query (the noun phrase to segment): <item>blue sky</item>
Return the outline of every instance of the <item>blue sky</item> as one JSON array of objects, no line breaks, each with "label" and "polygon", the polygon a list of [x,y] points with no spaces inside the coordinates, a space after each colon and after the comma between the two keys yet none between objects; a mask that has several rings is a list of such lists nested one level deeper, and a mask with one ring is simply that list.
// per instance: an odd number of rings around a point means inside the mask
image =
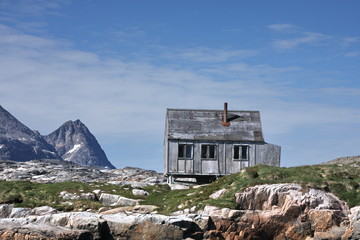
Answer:
[{"label": "blue sky", "polygon": [[360,155],[360,1],[353,0],[341,1],[329,0],[307,1],[255,1],[150,1],[140,0],[136,1],[54,0],[0,0],[0,104],[25,124],[45,135],[53,131],[66,121],[79,119],[86,124],[102,146],[111,162],[117,167],[133,166],[163,171],[163,134],[166,108],[222,109],[223,102],[228,102],[230,110],[260,110],[265,141],[282,146],[282,166],[293,166],[319,163],[343,156]]}]

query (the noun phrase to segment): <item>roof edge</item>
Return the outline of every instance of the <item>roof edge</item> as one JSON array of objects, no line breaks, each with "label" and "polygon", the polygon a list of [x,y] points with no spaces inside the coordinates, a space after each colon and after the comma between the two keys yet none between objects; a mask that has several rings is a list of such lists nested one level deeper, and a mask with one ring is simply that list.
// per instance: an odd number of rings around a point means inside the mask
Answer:
[{"label": "roof edge", "polygon": [[[212,109],[178,109],[172,108],[168,108],[166,109],[167,113],[169,111],[195,111],[210,112],[210,111],[213,112],[222,112],[225,110],[221,109],[223,110],[218,109],[220,110]],[[260,113],[260,111],[258,110],[228,110],[228,112],[253,112]]]}]

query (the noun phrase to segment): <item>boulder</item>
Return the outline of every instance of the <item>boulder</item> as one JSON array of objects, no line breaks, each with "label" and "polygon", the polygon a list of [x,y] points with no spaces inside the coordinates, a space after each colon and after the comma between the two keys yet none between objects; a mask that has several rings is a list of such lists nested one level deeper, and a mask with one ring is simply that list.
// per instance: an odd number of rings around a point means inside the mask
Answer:
[{"label": "boulder", "polygon": [[213,193],[208,197],[212,199],[217,199],[221,197],[227,193],[228,193],[228,190],[224,188],[225,189],[221,189]]},{"label": "boulder", "polygon": [[76,239],[81,240],[93,240],[92,234],[88,231],[84,230],[70,229],[50,225],[40,224],[42,225],[34,224],[19,225],[13,224],[7,224],[5,225],[0,225],[0,239],[5,240],[49,240],[72,240]]},{"label": "boulder", "polygon": [[108,206],[115,206],[120,197],[119,195],[110,194],[106,193],[101,193],[99,200],[103,205]]},{"label": "boulder", "polygon": [[117,205],[124,206],[134,206],[139,204],[140,200],[136,200],[120,196],[121,195],[116,195],[112,194],[102,193],[100,196],[99,200],[101,201],[103,205],[108,206],[119,206]]},{"label": "boulder", "polygon": [[[260,185],[248,188],[244,191],[236,194],[236,202],[241,210],[219,209],[215,207],[208,206],[204,208],[204,213],[209,214],[211,220],[207,230],[204,235],[205,239],[225,239],[229,240],[236,239],[300,239],[304,240],[309,239],[340,239],[347,234],[349,236],[356,235],[348,229],[354,229],[354,226],[348,227],[348,220],[347,215],[349,211],[347,205],[332,194],[315,189],[310,189],[304,190],[299,184],[275,184],[271,185]],[[356,217],[356,211],[353,211]]]},{"label": "boulder", "polygon": [[77,200],[81,198],[76,194],[74,193],[70,193],[66,191],[61,191],[63,192],[60,192],[59,196],[65,200]]},{"label": "boulder", "polygon": [[133,195],[136,196],[148,196],[149,194],[148,192],[141,189],[133,189],[132,192]]},{"label": "boulder", "polygon": [[349,219],[350,225],[348,229],[347,227],[346,234],[346,235],[348,238],[350,240],[360,239],[360,206],[357,206],[350,209]]},{"label": "boulder", "polygon": [[190,188],[189,186],[178,184],[169,184],[171,190],[185,190]]},{"label": "boulder", "polygon": [[349,210],[345,202],[340,200],[331,193],[327,193],[321,190],[314,189],[310,189],[306,193],[299,184],[273,184],[271,185],[259,185],[247,188],[244,192],[235,194],[237,204],[240,209],[247,210],[264,210],[285,209],[289,209],[290,206],[300,206],[307,209],[305,210],[316,209],[316,210],[325,209],[338,210],[344,212]]},{"label": "boulder", "polygon": [[88,200],[93,201],[97,201],[98,199],[97,195],[93,192],[89,193],[81,193],[80,195],[80,199]]},{"label": "boulder", "polygon": [[43,206],[39,207],[33,208],[29,214],[29,215],[38,216],[39,216],[49,215],[54,214],[59,212],[55,209],[51,207],[47,206]]}]

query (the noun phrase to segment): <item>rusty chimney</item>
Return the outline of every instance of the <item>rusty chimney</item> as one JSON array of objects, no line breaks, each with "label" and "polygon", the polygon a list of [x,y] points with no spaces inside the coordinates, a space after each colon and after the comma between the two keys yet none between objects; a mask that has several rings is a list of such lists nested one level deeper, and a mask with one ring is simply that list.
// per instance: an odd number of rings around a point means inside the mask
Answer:
[{"label": "rusty chimney", "polygon": [[224,109],[222,123],[223,126],[229,126],[230,124],[230,122],[228,120],[228,104],[226,101],[224,104]]}]

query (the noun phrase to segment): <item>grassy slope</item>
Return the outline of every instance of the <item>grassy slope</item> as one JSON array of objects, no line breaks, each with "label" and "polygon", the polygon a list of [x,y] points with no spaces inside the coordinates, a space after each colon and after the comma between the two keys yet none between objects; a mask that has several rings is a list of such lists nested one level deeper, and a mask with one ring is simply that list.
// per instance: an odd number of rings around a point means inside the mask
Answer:
[{"label": "grassy slope", "polygon": [[[260,184],[283,183],[298,183],[307,188],[314,188],[321,189],[333,193],[346,202],[352,207],[360,204],[360,168],[343,165],[319,165],[284,168],[280,168],[258,165],[257,166],[246,168],[242,172],[220,178],[216,181],[208,185],[197,188],[191,188],[187,190],[179,190],[171,191],[167,185],[160,185],[150,186],[145,188],[151,195],[145,198],[143,204],[151,204],[159,206],[159,211],[165,214],[179,210],[178,206],[182,204],[182,209],[195,206],[200,209],[207,205],[212,205],[222,207],[236,208],[234,197],[234,193],[244,190],[246,187]],[[58,196],[61,191],[66,191],[74,193],[89,192],[96,189],[100,189],[108,193],[118,194],[127,197],[135,198],[128,187],[123,187],[111,185],[105,183],[91,184],[74,182],[70,182],[51,184],[39,184],[27,182],[10,182],[0,181],[0,203],[14,203],[18,206],[27,207],[32,207],[46,205],[53,206],[60,210],[75,210],[80,208],[84,209],[88,208],[97,209],[102,205],[98,202],[94,202],[82,200],[74,201],[74,205],[70,206],[63,204],[64,200],[60,199]],[[225,187],[229,192],[220,199],[214,200],[207,197],[212,193]]]}]

